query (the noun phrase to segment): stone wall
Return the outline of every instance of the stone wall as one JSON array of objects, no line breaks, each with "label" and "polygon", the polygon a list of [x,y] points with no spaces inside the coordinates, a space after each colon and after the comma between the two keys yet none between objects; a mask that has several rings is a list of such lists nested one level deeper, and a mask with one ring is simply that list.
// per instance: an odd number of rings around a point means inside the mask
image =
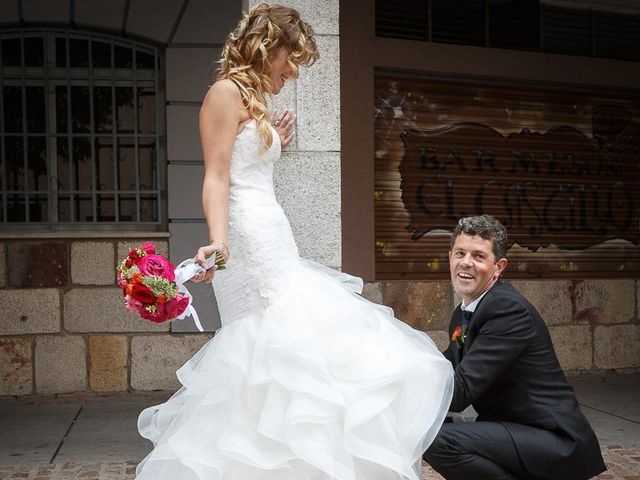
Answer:
[{"label": "stone wall", "polygon": [[[170,332],[172,325],[150,323],[126,311],[115,278],[115,267],[134,245],[152,236],[161,254],[168,255],[168,234],[142,234],[135,238],[109,237],[89,238],[0,238],[0,304],[4,307],[0,319],[0,396],[39,394],[47,395],[74,392],[118,392],[134,390],[176,390],[179,386],[174,372],[211,338],[211,334],[193,334]],[[536,306],[547,322],[562,366],[567,371],[640,368],[640,324],[637,311],[640,298],[640,281],[623,279],[619,280],[582,280],[513,281],[514,285]],[[382,282],[366,284],[364,295],[370,300],[392,306],[398,318],[415,328],[428,332],[441,350],[448,344],[448,318],[458,301],[447,280],[439,281]]]},{"label": "stone wall", "polygon": [[[603,280],[520,280],[511,282],[540,312],[548,326],[562,369],[570,372],[610,369],[640,369],[640,281],[632,279]],[[454,293],[448,280],[427,282],[411,281],[368,283],[363,294],[370,300],[388,305],[394,309],[396,316],[415,328],[427,331],[442,351],[448,344],[448,326],[451,313],[460,300]]]},{"label": "stone wall", "polygon": [[177,389],[179,385],[174,372],[210,338],[210,334],[178,334],[170,332],[171,325],[167,323],[158,325],[141,319],[124,308],[122,294],[116,284],[115,267],[131,248],[143,240],[153,240],[161,254],[168,255],[168,235],[145,233],[136,238],[110,238],[103,236],[91,238],[9,238],[0,240],[0,304],[3,310],[0,320],[0,395],[54,394],[85,391],[100,392],[118,392],[132,390]]}]

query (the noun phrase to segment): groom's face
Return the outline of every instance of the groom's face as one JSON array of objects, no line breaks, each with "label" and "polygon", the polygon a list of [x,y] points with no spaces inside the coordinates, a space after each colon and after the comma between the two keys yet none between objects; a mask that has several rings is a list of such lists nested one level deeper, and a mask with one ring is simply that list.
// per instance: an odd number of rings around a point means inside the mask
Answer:
[{"label": "groom's face", "polygon": [[449,253],[451,280],[455,291],[461,296],[467,306],[495,283],[506,266],[507,262],[506,258],[497,259],[493,253],[492,242],[481,237],[468,235],[463,233],[456,238],[452,249]]}]

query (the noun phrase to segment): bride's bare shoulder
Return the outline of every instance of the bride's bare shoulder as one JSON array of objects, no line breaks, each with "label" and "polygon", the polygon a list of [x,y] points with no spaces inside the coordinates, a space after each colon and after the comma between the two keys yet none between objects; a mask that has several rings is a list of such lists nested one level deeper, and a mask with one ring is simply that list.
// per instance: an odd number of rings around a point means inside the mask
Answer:
[{"label": "bride's bare shoulder", "polygon": [[203,101],[202,106],[202,111],[220,111],[228,114],[232,113],[241,117],[244,109],[242,103],[242,99],[240,91],[234,82],[228,79],[222,79],[214,83],[208,90]]},{"label": "bride's bare shoulder", "polygon": [[232,80],[226,79],[216,81],[213,85],[210,86],[204,99],[204,103],[217,102],[241,104],[241,94],[239,88]]}]

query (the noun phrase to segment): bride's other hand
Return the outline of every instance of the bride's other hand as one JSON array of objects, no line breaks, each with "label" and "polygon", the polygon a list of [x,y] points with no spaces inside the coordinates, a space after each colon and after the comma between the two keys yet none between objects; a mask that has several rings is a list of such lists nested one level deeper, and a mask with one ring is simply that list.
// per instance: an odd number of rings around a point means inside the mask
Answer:
[{"label": "bride's other hand", "polygon": [[[199,248],[193,261],[204,267],[206,260],[210,255],[214,255],[216,251],[220,252],[225,263],[226,263],[229,257],[229,253],[226,244],[220,241],[215,241],[210,244]],[[210,283],[214,277],[215,269],[211,268],[199,274],[198,274],[191,278],[192,282],[199,283],[203,282]]]},{"label": "bride's other hand", "polygon": [[286,109],[282,112],[274,111],[272,115],[272,124],[279,136],[281,145],[283,148],[289,145],[293,138],[295,125],[298,117],[290,111]]}]

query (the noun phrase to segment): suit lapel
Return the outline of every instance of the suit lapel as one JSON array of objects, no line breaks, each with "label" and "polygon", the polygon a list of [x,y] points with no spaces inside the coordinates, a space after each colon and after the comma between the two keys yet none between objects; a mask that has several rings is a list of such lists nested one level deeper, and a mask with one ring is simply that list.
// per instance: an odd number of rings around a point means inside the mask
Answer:
[{"label": "suit lapel", "polygon": [[461,349],[461,358],[462,358],[473,342],[479,320],[477,319],[481,319],[484,313],[484,308],[488,303],[488,297],[493,297],[495,294],[495,289],[499,287],[503,282],[499,279],[487,292],[476,307],[468,325],[466,341],[464,343]]}]

